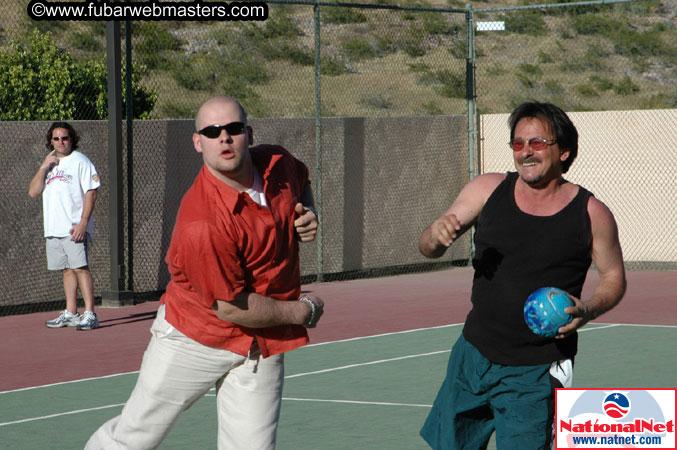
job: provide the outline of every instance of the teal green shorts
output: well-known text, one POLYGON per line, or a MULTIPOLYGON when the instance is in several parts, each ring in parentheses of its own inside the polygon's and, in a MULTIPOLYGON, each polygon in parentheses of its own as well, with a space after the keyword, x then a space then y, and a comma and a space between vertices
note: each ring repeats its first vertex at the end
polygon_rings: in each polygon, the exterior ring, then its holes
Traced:
POLYGON ((434 402, 432 409, 421 431, 421 435, 432 448, 438 450, 465 449, 485 449, 495 429, 497 448, 526 450, 535 449, 549 449, 552 441, 552 422, 554 411, 555 388, 562 387, 561 383, 550 374, 552 364, 533 366, 506 366, 493 363, 487 359, 461 335, 452 350, 445 379, 434 402))

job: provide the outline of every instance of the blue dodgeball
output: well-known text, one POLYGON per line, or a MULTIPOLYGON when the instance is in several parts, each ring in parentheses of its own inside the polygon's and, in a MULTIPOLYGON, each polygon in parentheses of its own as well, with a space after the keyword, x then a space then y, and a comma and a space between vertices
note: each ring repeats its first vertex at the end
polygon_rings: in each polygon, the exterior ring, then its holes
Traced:
POLYGON ((544 287, 533 292, 528 298, 524 307, 524 315, 526 323, 533 333, 545 337, 555 337, 559 328, 571 322, 573 316, 564 312, 564 309, 575 304, 573 300, 563 291, 557 288, 551 287, 544 287))

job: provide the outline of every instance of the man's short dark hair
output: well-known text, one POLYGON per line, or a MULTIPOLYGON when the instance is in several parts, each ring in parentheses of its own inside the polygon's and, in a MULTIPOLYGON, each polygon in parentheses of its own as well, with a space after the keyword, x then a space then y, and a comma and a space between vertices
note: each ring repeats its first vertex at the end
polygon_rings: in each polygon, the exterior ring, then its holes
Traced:
POLYGON ((517 107, 511 114, 508 120, 510 130, 510 140, 514 138, 515 129, 519 121, 524 118, 535 118, 544 120, 549 126, 560 149, 569 151, 571 155, 564 161, 562 161, 562 173, 566 173, 569 169, 577 155, 578 151, 578 133, 576 128, 565 112, 554 104, 537 102, 525 102, 517 107))
POLYGON ((46 135, 46 147, 48 151, 52 151, 54 148, 52 144, 52 138, 53 130, 57 128, 62 128, 67 130, 69 134, 71 141, 71 150, 75 150, 78 148, 79 136, 75 130, 69 123, 65 122, 54 122, 50 127, 46 135))

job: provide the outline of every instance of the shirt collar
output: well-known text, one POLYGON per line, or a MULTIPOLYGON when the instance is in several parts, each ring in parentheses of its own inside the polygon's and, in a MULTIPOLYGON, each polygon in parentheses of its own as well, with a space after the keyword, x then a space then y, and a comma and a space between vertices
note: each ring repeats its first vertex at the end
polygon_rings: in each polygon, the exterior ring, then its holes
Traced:
MULTIPOLYGON (((245 192, 240 192, 236 190, 219 180, 208 170, 207 166, 203 164, 200 174, 208 183, 214 187, 219 197, 231 213, 235 211, 241 199, 249 195, 245 192)), ((264 193, 267 192, 268 180, 275 165, 284 156, 280 153, 268 151, 253 146, 250 150, 253 163, 261 175, 263 182, 263 187, 264 193)))

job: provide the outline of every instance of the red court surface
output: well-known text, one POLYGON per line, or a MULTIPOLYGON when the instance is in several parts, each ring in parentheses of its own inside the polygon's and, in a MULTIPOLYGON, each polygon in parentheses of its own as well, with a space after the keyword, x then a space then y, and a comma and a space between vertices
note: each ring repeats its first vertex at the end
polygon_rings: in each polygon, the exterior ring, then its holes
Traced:
MULTIPOLYGON (((56 317, 59 312, 52 312, 0 317, 0 333, 3 344, 0 350, 0 359, 3 363, 0 379, 0 391, 5 391, 114 374, 137 371, 150 336, 149 329, 159 302, 148 302, 122 308, 98 308, 101 328, 90 331, 78 331, 72 328, 49 329, 44 326, 45 321, 56 317)), ((455 268, 444 271, 349 281, 342 281, 304 285, 302 291, 321 297, 326 303, 325 315, 316 329, 310 330, 311 342, 317 343, 463 322, 470 307, 470 291, 473 277, 471 268, 455 268)), ((596 322, 677 326, 677 300, 674 296, 677 286, 677 272, 637 272, 627 272, 628 288, 625 298, 617 308, 599 318, 596 322)), ((590 271, 582 298, 589 296, 598 278, 596 271, 590 271)))

